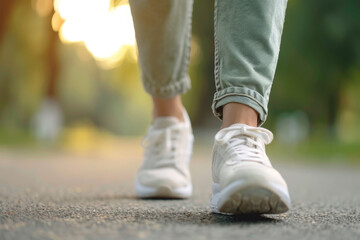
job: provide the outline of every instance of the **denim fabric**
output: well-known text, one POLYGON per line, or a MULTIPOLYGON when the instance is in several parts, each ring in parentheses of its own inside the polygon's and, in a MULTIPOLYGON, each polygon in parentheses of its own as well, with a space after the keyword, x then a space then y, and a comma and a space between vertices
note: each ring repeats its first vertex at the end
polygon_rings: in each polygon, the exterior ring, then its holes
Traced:
POLYGON ((236 102, 245 104, 256 110, 259 114, 259 124, 261 125, 266 119, 268 113, 267 106, 274 75, 277 63, 283 26, 287 0, 217 0, 215 3, 215 79, 216 91, 212 108, 215 115, 221 119, 222 117, 222 106, 231 102, 236 102))
POLYGON ((167 98, 182 94, 189 90, 191 86, 188 71, 190 53, 191 21, 193 4, 193 0, 129 0, 134 23, 136 37, 138 48, 139 60, 144 88, 151 95, 161 98, 167 98))
MULTIPOLYGON (((266 120, 268 113, 267 107, 272 84, 277 63, 284 20, 287 0, 215 0, 215 80, 216 90, 212 107, 215 116, 222 120, 222 106, 231 102, 246 104, 256 110, 259 114, 259 126, 266 120)), ((139 61, 142 72, 142 78, 144 86, 147 92, 156 97, 165 98, 184 93, 190 88, 190 82, 188 74, 189 55, 190 49, 191 20, 193 0, 130 0, 139 52, 139 61)))

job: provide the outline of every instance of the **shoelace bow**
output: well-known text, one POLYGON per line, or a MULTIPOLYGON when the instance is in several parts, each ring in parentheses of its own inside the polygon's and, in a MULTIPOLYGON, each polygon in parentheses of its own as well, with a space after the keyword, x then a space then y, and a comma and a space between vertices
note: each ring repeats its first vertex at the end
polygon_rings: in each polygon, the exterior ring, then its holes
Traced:
POLYGON ((176 144, 179 139, 178 136, 181 130, 181 126, 176 125, 168 127, 162 129, 151 129, 148 135, 143 138, 141 144, 145 149, 145 159, 156 159, 155 167, 161 167, 176 164, 176 159, 175 154, 177 149, 176 144))
POLYGON ((263 128, 252 127, 244 125, 238 125, 240 126, 235 126, 221 130, 215 137, 215 140, 222 144, 228 144, 226 151, 232 152, 233 156, 225 162, 229 165, 233 165, 241 161, 251 161, 258 162, 267 164, 263 161, 268 158, 265 153, 265 144, 268 144, 272 141, 273 137, 272 133, 268 130, 263 128))

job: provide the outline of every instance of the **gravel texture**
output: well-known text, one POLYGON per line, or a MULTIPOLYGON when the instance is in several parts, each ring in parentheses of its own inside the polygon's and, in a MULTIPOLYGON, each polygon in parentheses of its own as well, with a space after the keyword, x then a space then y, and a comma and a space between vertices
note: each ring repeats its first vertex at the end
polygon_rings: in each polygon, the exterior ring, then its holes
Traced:
POLYGON ((126 154, 115 153, 106 155, 98 153, 83 155, 52 151, 24 151, 0 149, 0 240, 15 239, 268 239, 355 239, 360 240, 360 167, 328 166, 314 165, 314 166, 274 162, 274 166, 280 171, 288 183, 293 203, 291 211, 278 215, 246 216, 225 216, 211 213, 209 206, 211 190, 210 148, 195 154, 191 165, 194 187, 194 196, 188 200, 141 200, 136 198, 134 194, 133 178, 141 160, 141 149, 136 147, 126 154))

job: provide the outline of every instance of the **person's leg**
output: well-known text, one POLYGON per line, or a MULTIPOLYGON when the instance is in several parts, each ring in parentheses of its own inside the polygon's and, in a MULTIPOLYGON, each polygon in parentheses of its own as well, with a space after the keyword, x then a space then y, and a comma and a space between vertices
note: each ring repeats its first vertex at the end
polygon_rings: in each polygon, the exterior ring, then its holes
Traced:
POLYGON ((180 95, 184 93, 190 89, 190 79, 188 73, 188 68, 190 52, 191 23, 193 0, 184 0, 180 1, 172 0, 130 0, 131 9, 133 17, 139 54, 139 63, 141 68, 143 84, 146 91, 153 97, 154 109, 154 119, 158 116, 173 116, 182 121, 182 113, 183 109, 180 95))
POLYGON ((231 126, 232 124, 239 123, 245 124, 247 125, 256 127, 258 123, 258 116, 259 114, 252 108, 248 106, 241 103, 233 102, 232 102, 225 104, 223 107, 223 119, 221 128, 225 128, 231 126))
POLYGON ((223 119, 225 108, 222 107, 231 102, 241 103, 254 109, 258 114, 260 126, 265 121, 268 114, 267 106, 278 57, 287 0, 219 0, 216 2, 215 33, 215 78, 216 92, 214 97, 213 108, 214 113, 218 118, 223 119))
POLYGON ((183 112, 183 107, 180 94, 176 96, 171 98, 167 98, 163 99, 163 98, 152 97, 154 109, 153 110, 153 115, 154 119, 158 118, 159 117, 164 117, 171 116, 175 117, 181 121, 182 122, 184 121, 183 112))
POLYGON ((215 12, 215 79, 216 91, 213 104, 213 112, 218 118, 223 120, 222 129, 216 134, 213 155, 213 192, 211 203, 212 211, 224 213, 280 213, 288 210, 291 205, 286 183, 278 172, 273 168, 265 152, 265 145, 272 141, 273 136, 270 131, 259 127, 266 120, 267 114, 267 106, 278 57, 287 0, 216 0, 215 12))
POLYGON ((186 198, 192 194, 192 188, 189 167, 189 163, 192 151, 193 138, 190 121, 181 101, 181 95, 190 89, 190 79, 188 75, 188 68, 190 51, 191 21, 193 0, 130 0, 130 4, 134 23, 139 55, 139 60, 144 88, 152 97, 154 107, 153 112, 154 120, 148 131, 147 135, 144 139, 144 160, 136 176, 135 184, 138 197, 155 197, 186 198))

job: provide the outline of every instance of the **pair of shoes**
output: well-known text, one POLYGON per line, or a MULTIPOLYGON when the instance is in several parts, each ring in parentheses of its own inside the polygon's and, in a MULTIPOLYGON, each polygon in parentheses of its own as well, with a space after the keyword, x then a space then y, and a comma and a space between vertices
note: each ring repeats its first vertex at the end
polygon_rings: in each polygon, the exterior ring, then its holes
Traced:
MULTIPOLYGON (((210 205, 213 212, 226 214, 275 213, 284 213, 290 208, 290 199, 286 183, 279 173, 272 166, 265 152, 265 145, 270 143, 274 137, 270 131, 259 127, 252 127, 242 124, 235 124, 219 131, 215 137, 212 165, 213 183, 210 205)), ((189 198, 192 193, 191 179, 189 171, 189 164, 192 152, 193 138, 190 121, 186 112, 184 110, 184 123, 172 117, 165 117, 157 118, 149 129, 148 133, 144 140, 144 161, 136 176, 135 185, 137 196, 144 198, 189 198)))

